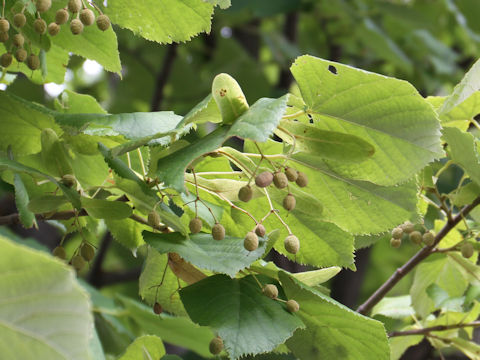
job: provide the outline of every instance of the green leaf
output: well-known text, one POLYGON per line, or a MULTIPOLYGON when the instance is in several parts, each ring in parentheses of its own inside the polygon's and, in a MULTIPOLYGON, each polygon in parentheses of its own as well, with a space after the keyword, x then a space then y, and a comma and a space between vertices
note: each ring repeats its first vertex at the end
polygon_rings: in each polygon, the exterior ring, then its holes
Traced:
POLYGON ((165 349, 161 338, 153 335, 147 335, 136 338, 132 344, 130 344, 126 350, 125 354, 120 357, 119 360, 141 360, 139 359, 151 360, 158 359, 165 355, 165 349))
POLYGON ((439 111, 440 114, 447 113, 452 109, 460 104, 480 89, 480 60, 477 60, 473 66, 469 70, 465 75, 461 81, 454 89, 452 93, 445 101, 439 111))
POLYGON ((168 256, 158 252, 151 247, 148 247, 147 255, 142 272, 139 279, 139 294, 143 300, 151 306, 153 306, 155 302, 159 302, 167 312, 180 316, 187 316, 186 312, 180 299, 178 291, 179 281, 175 275, 168 266, 168 256), (163 283, 161 287, 156 286, 162 282, 163 278, 163 283))
POLYGON ((440 140, 440 124, 433 109, 409 83, 360 70, 344 65, 309 56, 302 56, 292 65, 291 70, 300 88, 303 98, 314 121, 314 126, 320 129, 340 132, 359 137, 375 146, 375 153, 369 159, 357 164, 327 161, 329 168, 344 177, 360 180, 367 180, 380 185, 394 185, 409 179, 427 164, 443 155, 440 140))
POLYGON ((62 132, 55 123, 53 117, 44 112, 34 108, 29 108, 24 105, 26 101, 22 101, 6 92, 1 90, 0 95, 0 127, 2 130, 0 133, 0 150, 6 151, 7 147, 11 144, 15 156, 32 154, 41 151, 41 146, 40 137, 41 133, 44 128, 51 128, 58 132, 62 132))
POLYGON ((361 161, 366 159, 375 153, 375 148, 369 143, 356 136, 346 134, 334 131, 322 130, 310 125, 307 125, 289 120, 283 120, 281 123, 281 128, 275 133, 286 142, 290 144, 295 144, 295 151, 299 151, 312 154, 327 159, 338 160, 350 162, 355 161, 361 161), (294 136, 293 140, 290 134, 294 136), (282 131, 284 128, 287 132, 282 131))
MULTIPOLYGON (((440 114, 440 120, 443 127, 456 127, 463 131, 467 131, 470 123, 480 111, 480 93, 476 92, 467 99, 447 112, 440 114)), ((438 97, 432 96, 425 99, 438 111, 447 98, 444 97, 438 97)))
POLYGON ((141 332, 158 336, 165 342, 191 350, 204 357, 210 357, 208 346, 210 341, 214 336, 212 332, 209 328, 198 326, 186 317, 174 317, 163 313, 159 315, 154 314, 152 309, 132 299, 122 296, 118 296, 118 299, 125 308, 125 313, 141 332))
POLYGON ((170 186, 180 192, 184 192, 184 173, 188 165, 194 160, 204 154, 215 150, 219 148, 227 138, 229 127, 224 126, 218 128, 214 131, 206 136, 187 146, 158 160, 156 173, 160 180, 164 182, 166 186, 170 186))
POLYGON ((385 316, 396 319, 401 319, 408 318, 414 315, 415 312, 411 305, 411 298, 408 294, 403 296, 391 297, 386 297, 381 300, 372 310, 371 315, 372 317, 379 314, 385 316))
MULTIPOLYGON (((406 350, 410 347, 415 345, 419 343, 423 340, 424 336, 422 335, 404 336, 393 337, 389 338, 389 344, 391 353, 390 360, 399 360, 406 350)), ((411 327, 407 327, 402 329, 402 331, 407 330, 411 330, 411 327)))
POLYGON ((128 218, 129 219, 117 220, 105 219, 105 223, 107 227, 112 234, 115 240, 116 240, 124 246, 129 249, 135 252, 138 247, 144 244, 142 236, 142 231, 149 228, 148 227, 133 220, 128 218))
POLYGON ((230 136, 237 136, 242 138, 260 142, 266 142, 276 129, 282 117, 285 112, 288 98, 288 94, 276 99, 262 98, 253 104, 249 109, 236 119, 227 135, 230 136))
POLYGON ((247 354, 257 354, 270 351, 290 337, 297 328, 303 327, 302 321, 295 315, 291 314, 286 310, 284 305, 263 295, 258 285, 251 275, 240 279, 232 279, 223 275, 215 275, 182 289, 180 293, 182 301, 191 319, 198 324, 212 327, 223 340, 226 350, 233 360, 247 354))
POLYGON ((177 128, 183 126, 190 124, 200 124, 208 122, 217 123, 221 122, 222 118, 218 107, 216 103, 211 94, 209 95, 188 112, 177 126, 177 128))
POLYGON ((189 239, 177 233, 164 234, 154 233, 144 230, 143 235, 144 241, 161 253, 175 252, 187 261, 200 268, 226 274, 233 278, 239 271, 244 269, 263 255, 267 244, 267 237, 259 239, 259 247, 254 251, 250 252, 245 249, 243 245, 243 238, 233 237, 227 235, 222 241, 215 241, 211 234, 202 233, 190 235, 189 239))
POLYGON ((312 287, 323 283, 331 279, 341 271, 341 268, 336 266, 331 267, 310 271, 301 272, 292 274, 293 277, 305 284, 312 287))
POLYGON ((304 360, 324 358, 325 359, 365 360, 376 359, 389 359, 389 349, 387 335, 382 323, 363 316, 340 304, 323 294, 302 284, 282 271, 279 276, 287 298, 294 299, 299 303, 300 307, 298 314, 305 324, 307 328, 296 331, 286 344, 295 356, 304 360))
POLYGON ((32 198, 28 204, 28 209, 34 213, 38 214, 50 212, 56 210, 60 207, 68 203, 68 199, 64 196, 47 195, 43 195, 43 196, 32 198))
POLYGON ((0 246, 2 250, 0 257, 0 329, 1 334, 0 349, 3 357, 11 359, 20 358, 30 358, 58 360, 73 359, 88 359, 88 346, 93 326, 93 322, 88 295, 78 284, 74 272, 63 263, 41 252, 13 243, 0 236, 0 246))
POLYGON ((200 32, 210 32, 211 24, 211 17, 213 13, 213 6, 210 4, 201 0, 165 0, 160 3, 154 0, 147 0, 139 2, 133 2, 126 0, 110 0, 108 6, 105 10, 107 14, 111 19, 113 23, 123 28, 126 28, 147 39, 161 43, 183 42, 187 41, 200 32))
POLYGON ((455 338, 449 339, 451 345, 452 345, 456 348, 462 352, 471 359, 478 359, 480 355, 480 345, 475 343, 474 341, 469 341, 465 339, 459 338, 461 337, 457 337, 455 338))
POLYGON ((25 228, 30 228, 36 224, 35 214, 29 210, 28 203, 29 205, 29 196, 26 188, 19 174, 15 173, 14 176, 15 198, 15 202, 19 215, 21 223, 23 224, 25 228))
POLYGON ((238 118, 248 110, 249 106, 244 94, 238 82, 231 76, 225 73, 221 73, 216 75, 212 83, 212 95, 220 111, 222 118, 222 123, 230 125, 238 118))
POLYGON ((94 97, 90 95, 77 93, 67 89, 62 92, 60 99, 56 99, 54 104, 57 111, 64 113, 75 114, 87 113, 108 114, 97 101, 94 97))
POLYGON ((459 269, 454 260, 447 256, 440 254, 439 256, 433 255, 426 261, 422 262, 416 269, 412 286, 410 292, 413 307, 418 314, 424 319, 434 309, 434 303, 427 295, 427 289, 430 285, 435 283, 448 293, 450 297, 458 297, 462 296, 468 285, 465 272, 459 269))
POLYGON ((464 170, 477 185, 480 185, 480 165, 478 155, 476 151, 476 144, 473 136, 469 133, 467 133, 455 128, 444 128, 443 131, 445 139, 449 146, 450 153, 452 160, 463 168, 464 170))
POLYGON ((80 198, 79 194, 73 189, 67 187, 59 182, 54 178, 37 170, 14 161, 3 158, 0 158, 0 170, 5 168, 11 170, 15 172, 23 172, 31 175, 37 177, 45 178, 60 188, 65 195, 78 211, 81 209, 81 205, 80 198))
POLYGON ((97 199, 93 199, 82 197, 81 199, 82 205, 90 216, 99 219, 105 219, 118 220, 123 219, 129 217, 132 213, 132 208, 127 204, 122 202, 116 201, 112 201, 97 199))

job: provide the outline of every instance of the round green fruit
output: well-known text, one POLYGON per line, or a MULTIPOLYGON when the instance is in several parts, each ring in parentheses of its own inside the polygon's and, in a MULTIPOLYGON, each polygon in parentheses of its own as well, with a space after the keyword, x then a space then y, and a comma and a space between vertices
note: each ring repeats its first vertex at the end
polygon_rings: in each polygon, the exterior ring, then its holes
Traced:
POLYGON ((4 33, 8 32, 10 28, 10 24, 8 20, 4 18, 1 18, 0 21, 0 32, 4 33))
POLYGON ((6 68, 10 66, 13 60, 12 54, 8 53, 4 53, 0 58, 0 65, 5 68, 6 68))
POLYGON ((397 227, 393 229, 391 233, 392 237, 393 238, 397 239, 401 239, 403 235, 403 229, 401 227, 397 227))
POLYGON ((225 237, 225 229, 220 223, 216 223, 212 228, 212 235, 213 239, 219 241, 224 239, 225 237))
POLYGON ((260 237, 264 237, 266 233, 266 230, 264 226, 265 225, 259 224, 255 227, 255 234, 260 237))
POLYGON ((35 32, 41 35, 45 33, 47 29, 47 25, 45 21, 46 20, 40 19, 42 18, 37 18, 34 22, 34 24, 33 24, 35 32))
POLYGON ((22 13, 18 13, 14 15, 13 22, 16 27, 21 28, 26 25, 26 16, 22 13))
POLYGON ((73 13, 77 13, 81 10, 82 6, 82 1, 80 0, 69 0, 67 6, 69 11, 73 13))
POLYGON ((255 180, 255 184, 259 187, 264 188, 268 186, 272 183, 274 177, 272 173, 267 171, 265 171, 256 176, 255 180))
POLYGON ((56 36, 60 31, 60 25, 54 22, 53 22, 48 25, 48 29, 47 29, 50 36, 56 36))
POLYGON ((68 21, 69 17, 69 12, 65 9, 60 9, 56 12, 55 17, 55 21, 58 25, 62 25, 66 23, 68 21))
POLYGON ((255 232, 249 231, 251 232, 248 232, 244 240, 244 248, 248 251, 253 251, 257 249, 259 244, 259 240, 257 234, 253 233, 255 232))
POLYGON ((84 259, 81 255, 75 255, 72 260, 72 265, 77 271, 81 271, 85 265, 86 263, 84 259))
POLYGON ((291 211, 295 209, 296 203, 296 199, 292 194, 288 194, 284 199, 283 202, 283 206, 287 211, 291 211))
POLYGON ((4 43, 8 41, 9 37, 9 34, 8 33, 4 33, 0 32, 0 43, 4 43))
POLYGON ((35 4, 36 6, 37 11, 41 13, 45 12, 49 10, 52 4, 52 1, 50 0, 37 0, 35 4))
POLYGON ((253 196, 253 192, 250 186, 248 185, 241 187, 238 194, 239 201, 240 200, 244 202, 247 202, 251 200, 253 196))
POLYGON ((263 289, 263 293, 268 297, 272 299, 276 299, 278 296, 278 288, 273 284, 266 284, 263 289))
POLYGON ((73 19, 70 23, 70 29, 72 33, 72 34, 77 35, 81 34, 83 32, 84 26, 82 22, 78 19, 73 19))
POLYGON ((461 249, 461 253, 464 258, 470 258, 474 253, 474 249, 473 245, 469 242, 466 242, 462 244, 461 249))
POLYGON ((296 181, 298 177, 298 171, 292 168, 288 167, 285 169, 285 174, 288 180, 292 182, 294 182, 296 181))
POLYGON ((276 172, 273 177, 273 181, 275 186, 280 189, 287 187, 288 183, 288 179, 286 175, 282 172, 276 172))
POLYGON ((27 58, 28 55, 26 50, 22 48, 18 49, 17 49, 15 53, 15 57, 18 62, 24 62, 27 58))
POLYGON ((52 253, 54 256, 63 260, 66 258, 66 252, 63 246, 60 245, 60 246, 55 247, 52 252, 52 253))
MULTIPOLYGON (((62 176, 61 181, 62 184, 70 188, 72 188, 75 184, 76 186, 76 180, 74 175, 70 174, 66 174, 62 176)), ((32 56, 31 54, 30 56, 32 56)))
POLYGON ((85 243, 82 245, 81 252, 81 256, 88 262, 92 260, 94 258, 95 254, 95 250, 93 246, 87 243, 85 243))
POLYGON ((14 45, 14 46, 19 48, 23 47, 25 39, 24 39, 23 35, 18 33, 13 36, 12 41, 14 45))
POLYGON ((298 176, 296 180, 296 184, 300 187, 306 187, 308 184, 308 178, 306 174, 302 172, 298 172, 298 176))
POLYGON ((209 350, 211 354, 216 355, 217 355, 222 352, 222 351, 224 347, 223 341, 220 337, 216 336, 218 337, 213 338, 210 343, 209 346, 209 350))
POLYGON ((40 65, 40 60, 38 56, 34 54, 30 54, 27 58, 27 65, 31 70, 35 70, 39 69, 40 65))
POLYGON ((156 211, 152 210, 148 215, 148 223, 151 227, 155 228, 159 226, 160 226, 161 220, 160 216, 156 211))
POLYGON ((402 241, 401 239, 391 238, 390 241, 390 245, 394 248, 399 248, 401 245, 402 241))
POLYGON ((434 243, 435 239, 435 235, 429 231, 428 231, 424 233, 422 239, 426 246, 432 246, 434 243))
POLYGON ((81 21, 85 26, 89 26, 93 24, 95 21, 95 16, 94 12, 90 9, 84 8, 86 9, 81 10, 79 17, 81 21))
POLYGON ((287 310, 292 313, 298 312, 300 308, 299 303, 292 299, 286 302, 287 310))
POLYGON ((409 238, 413 243, 418 245, 419 244, 422 242, 422 234, 418 231, 414 231, 409 234, 409 238))
POLYGON ((107 15, 101 14, 103 15, 99 15, 96 20, 97 27, 102 31, 107 31, 110 26, 111 25, 110 20, 107 15))
POLYGON ((291 253, 292 254, 297 254, 300 248, 300 244, 299 240, 295 235, 291 234, 287 236, 284 241, 284 246, 287 252, 291 253))
POLYGON ((408 221, 407 221, 399 227, 403 228, 402 229, 406 234, 410 234, 411 232, 415 231, 415 229, 414 224, 408 221))
POLYGON ((190 221, 189 224, 189 228, 192 234, 196 234, 200 232, 202 228, 203 224, 202 220, 200 218, 196 217, 190 221))

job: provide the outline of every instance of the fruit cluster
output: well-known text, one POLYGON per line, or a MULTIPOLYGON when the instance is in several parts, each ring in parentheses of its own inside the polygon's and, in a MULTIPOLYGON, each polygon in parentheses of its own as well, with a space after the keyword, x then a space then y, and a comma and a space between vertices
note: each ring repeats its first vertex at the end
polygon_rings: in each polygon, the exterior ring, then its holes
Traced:
MULTIPOLYGON (((74 256, 71 258, 70 263, 75 269, 78 272, 82 270, 85 266, 87 262, 89 262, 94 258, 95 254, 95 248, 89 243, 85 241, 79 247, 75 252, 74 256)), ((67 259, 66 258, 66 253, 65 248, 61 245, 56 247, 52 250, 53 255, 63 260, 67 259)))
MULTIPOLYGON (((82 33, 85 26, 93 25, 95 22, 99 30, 106 31, 111 25, 108 16, 103 14, 100 9, 94 6, 100 14, 96 17, 94 11, 87 7, 82 0, 69 0, 66 7, 58 10, 55 14, 55 21, 47 25, 46 21, 42 18, 42 14, 48 12, 51 8, 52 4, 52 0, 37 0, 34 2, 36 10, 36 17, 31 24, 35 32, 42 36, 47 33, 52 37, 57 35, 61 29, 61 25, 66 24, 71 18, 70 25, 70 30, 74 35, 78 35, 82 33)), ((30 41, 23 30, 28 20, 24 13, 26 9, 26 4, 19 13, 14 14, 12 27, 8 19, 4 17, 0 18, 0 42, 4 43, 8 51, 0 57, 0 65, 4 68, 8 68, 12 63, 14 57, 20 63, 25 62, 28 67, 33 71, 40 68, 40 58, 34 52, 30 41), (25 48, 25 44, 30 50, 30 55, 25 48)))
POLYGON ((429 231, 425 231, 422 235, 422 232, 416 229, 415 225, 408 221, 393 229, 391 233, 392 239, 391 237, 390 243, 392 247, 396 248, 400 247, 402 243, 402 239, 408 238, 413 243, 418 245, 423 242, 426 246, 432 246, 435 241, 435 235, 429 231))

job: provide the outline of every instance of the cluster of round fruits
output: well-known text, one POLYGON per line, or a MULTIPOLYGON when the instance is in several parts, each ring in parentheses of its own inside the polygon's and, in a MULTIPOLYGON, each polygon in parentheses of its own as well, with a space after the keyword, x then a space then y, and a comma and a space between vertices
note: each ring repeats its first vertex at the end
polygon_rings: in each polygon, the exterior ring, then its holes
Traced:
MULTIPOLYGON (((91 9, 87 8, 83 0, 69 0, 66 7, 58 10, 55 15, 55 21, 47 25, 46 21, 40 15, 50 10, 52 4, 52 0, 36 0, 35 3, 37 18, 33 21, 33 28, 36 33, 43 35, 47 33, 51 36, 56 36, 60 31, 62 25, 67 23, 70 18, 70 31, 75 35, 81 34, 86 26, 94 25, 95 21, 99 30, 105 31, 109 28, 111 24, 108 16, 101 13, 101 10, 95 7, 99 14, 97 18, 91 9)), ((0 20, 0 42, 7 44, 9 41, 9 31, 15 32, 9 45, 8 52, 3 54, 0 58, 0 65, 5 68, 9 67, 12 63, 14 57, 20 63, 25 62, 28 67, 32 70, 36 70, 40 68, 40 61, 39 56, 30 51, 30 56, 24 48, 25 42, 30 43, 21 29, 27 24, 27 18, 24 13, 25 5, 22 10, 14 15, 13 20, 14 29, 10 26, 10 22, 4 16, 0 20)))
POLYGON ((423 235, 421 231, 416 230, 415 225, 408 221, 393 229, 391 233, 392 239, 391 237, 390 243, 392 247, 397 248, 401 246, 402 240, 404 238, 409 238, 413 243, 418 245, 423 242, 426 246, 430 246, 434 244, 435 239, 435 235, 431 232, 427 231, 423 233, 423 235))
MULTIPOLYGON (((72 258, 70 262, 77 272, 83 269, 87 262, 89 262, 94 258, 95 254, 95 249, 92 245, 87 242, 83 242, 77 250, 75 255, 72 258)), ((66 253, 65 249, 61 244, 53 249, 53 255, 63 260, 67 259, 66 258, 66 253)))

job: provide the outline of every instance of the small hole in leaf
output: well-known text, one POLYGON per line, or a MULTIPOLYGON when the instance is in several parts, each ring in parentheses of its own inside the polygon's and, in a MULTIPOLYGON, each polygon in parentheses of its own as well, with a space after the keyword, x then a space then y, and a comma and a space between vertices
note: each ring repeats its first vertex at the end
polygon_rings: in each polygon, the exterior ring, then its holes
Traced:
POLYGON ((336 75, 337 74, 337 70, 335 66, 331 65, 328 66, 328 71, 332 72, 331 73, 336 75))

